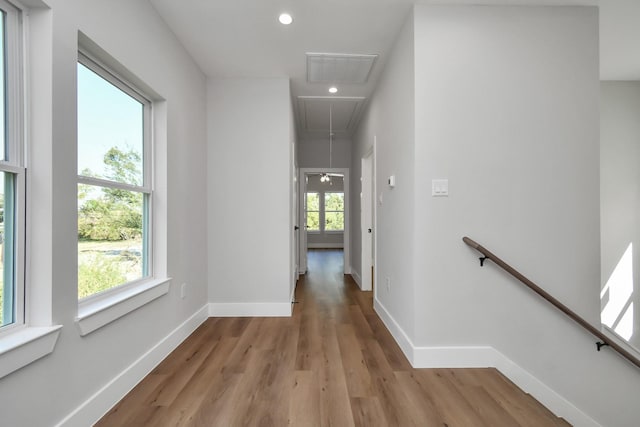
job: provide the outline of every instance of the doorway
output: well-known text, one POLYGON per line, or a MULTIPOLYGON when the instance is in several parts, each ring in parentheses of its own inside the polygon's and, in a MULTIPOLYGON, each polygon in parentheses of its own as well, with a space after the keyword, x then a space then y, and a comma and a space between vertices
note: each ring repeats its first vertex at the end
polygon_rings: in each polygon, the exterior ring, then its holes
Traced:
MULTIPOLYGON (((330 179, 333 176, 342 176, 342 192, 344 227, 342 234, 343 259, 344 263, 343 274, 350 274, 351 270, 350 265, 350 193, 349 168, 300 168, 299 185, 300 191, 298 199, 298 206, 300 229, 299 271, 300 274, 305 274, 308 268, 307 256, 307 252, 310 245, 309 240, 309 234, 317 231, 315 230, 309 230, 307 220, 307 198, 309 178, 312 176, 318 176, 322 174, 328 174, 330 179)), ((322 219, 321 229, 327 225, 327 220, 331 224, 331 219, 338 216, 335 210, 325 210, 321 219, 320 210, 320 206, 318 206, 318 222, 322 219), (327 217, 327 213, 332 214, 327 217)), ((319 203, 325 203, 325 197, 328 202, 336 191, 331 191, 330 183, 326 181, 327 187, 327 191, 317 191, 317 195, 319 203)))

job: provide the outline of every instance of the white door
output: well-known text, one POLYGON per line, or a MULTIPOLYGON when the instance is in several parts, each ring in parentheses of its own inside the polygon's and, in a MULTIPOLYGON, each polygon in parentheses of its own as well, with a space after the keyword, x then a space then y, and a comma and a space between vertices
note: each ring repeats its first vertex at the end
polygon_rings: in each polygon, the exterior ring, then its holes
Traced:
POLYGON ((362 159, 361 163, 362 171, 361 183, 362 187, 361 194, 361 250, 361 268, 362 290, 373 290, 373 274, 373 235, 374 231, 373 210, 373 150, 370 150, 362 159))
POLYGON ((299 261, 299 256, 300 252, 299 247, 300 241, 300 220, 298 200, 299 190, 299 183, 297 166, 295 161, 296 157, 295 148, 295 142, 292 142, 291 155, 293 160, 292 165, 292 180, 293 178, 291 212, 294 224, 292 247, 292 264, 294 279, 294 288, 300 275, 299 261))

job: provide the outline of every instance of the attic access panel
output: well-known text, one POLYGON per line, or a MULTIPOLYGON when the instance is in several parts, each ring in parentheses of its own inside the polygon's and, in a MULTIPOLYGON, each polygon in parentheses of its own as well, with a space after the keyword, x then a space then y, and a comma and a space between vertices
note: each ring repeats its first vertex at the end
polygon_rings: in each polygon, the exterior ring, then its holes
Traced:
POLYGON ((379 55, 373 54, 342 54, 320 53, 307 53, 307 81, 311 83, 357 84, 362 84, 366 83, 376 60, 379 55))

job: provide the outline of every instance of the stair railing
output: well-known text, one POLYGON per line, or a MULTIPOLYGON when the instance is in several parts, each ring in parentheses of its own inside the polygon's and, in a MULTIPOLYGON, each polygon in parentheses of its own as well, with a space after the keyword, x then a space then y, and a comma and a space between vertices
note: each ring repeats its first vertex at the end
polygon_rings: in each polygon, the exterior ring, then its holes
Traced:
POLYGON ((596 342, 598 352, 603 346, 607 346, 614 350, 636 366, 640 368, 640 360, 573 311, 539 286, 534 283, 490 251, 470 238, 465 236, 463 240, 466 244, 479 252, 484 256, 480 258, 480 265, 483 266, 486 259, 490 260, 517 279, 544 299, 573 320, 601 341, 596 342))

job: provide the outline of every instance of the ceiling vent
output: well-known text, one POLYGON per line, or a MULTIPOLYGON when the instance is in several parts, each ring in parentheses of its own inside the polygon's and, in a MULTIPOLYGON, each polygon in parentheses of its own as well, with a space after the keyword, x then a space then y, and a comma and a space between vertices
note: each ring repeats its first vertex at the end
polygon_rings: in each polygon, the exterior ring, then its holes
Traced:
POLYGON ((372 68, 378 56, 374 54, 341 54, 319 53, 307 53, 307 79, 309 83, 362 84, 367 82, 372 68))

